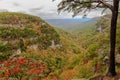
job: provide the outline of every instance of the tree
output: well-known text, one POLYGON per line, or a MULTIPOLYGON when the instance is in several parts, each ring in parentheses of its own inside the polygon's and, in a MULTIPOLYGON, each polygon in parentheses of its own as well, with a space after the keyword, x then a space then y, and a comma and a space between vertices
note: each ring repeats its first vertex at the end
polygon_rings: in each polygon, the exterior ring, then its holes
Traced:
POLYGON ((116 36, 116 29, 118 14, 119 6, 119 2, 120 0, 63 0, 59 3, 58 7, 58 11, 66 11, 75 13, 73 15, 73 17, 77 15, 81 12, 85 14, 93 9, 104 8, 104 9, 103 11, 107 9, 110 9, 112 13, 111 21, 110 34, 110 49, 109 64, 108 71, 107 75, 110 76, 114 76, 116 75, 115 64, 115 52, 116 36))

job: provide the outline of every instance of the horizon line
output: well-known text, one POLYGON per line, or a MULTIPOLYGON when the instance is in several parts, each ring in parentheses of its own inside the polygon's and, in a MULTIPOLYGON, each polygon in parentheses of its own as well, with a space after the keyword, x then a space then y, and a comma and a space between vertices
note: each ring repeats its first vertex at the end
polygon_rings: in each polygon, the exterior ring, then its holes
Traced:
POLYGON ((45 20, 48 19, 93 19, 91 18, 44 18, 45 20))

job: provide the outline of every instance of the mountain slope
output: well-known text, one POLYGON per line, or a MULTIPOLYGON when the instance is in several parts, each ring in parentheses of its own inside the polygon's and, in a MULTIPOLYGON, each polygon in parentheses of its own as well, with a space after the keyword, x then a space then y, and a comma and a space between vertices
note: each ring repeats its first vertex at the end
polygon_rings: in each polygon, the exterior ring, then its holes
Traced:
MULTIPOLYGON (((82 30, 78 35, 79 35, 80 39, 79 45, 81 45, 84 50, 85 48, 85 50, 82 54, 78 54, 71 57, 69 59, 67 63, 66 68, 61 75, 61 77, 70 78, 68 77, 75 78, 89 78, 93 77, 91 80, 97 80, 99 79, 94 77, 96 76, 100 74, 103 75, 105 74, 108 67, 109 56, 110 38, 110 21, 111 16, 110 15, 106 15, 102 17, 98 20, 96 26, 91 27, 83 29, 82 30)), ((116 43, 116 50, 115 54, 116 60, 116 70, 118 73, 118 77, 119 75, 120 69, 119 65, 120 65, 120 34, 120 15, 119 13, 117 28, 117 33, 116 38, 117 36, 116 43)), ((110 77, 109 80, 112 80, 110 77)))
POLYGON ((60 40, 59 36, 56 31, 55 31, 53 27, 52 27, 44 21, 38 17, 30 15, 18 13, 5 12, 1 12, 0 15, 0 50, 1 54, 8 53, 15 53, 19 54, 25 51, 25 52, 30 49, 33 50, 40 50, 56 47, 56 45, 60 45, 60 40), (52 46, 54 47, 51 47, 52 46))
POLYGON ((96 23, 98 19, 99 21, 99 18, 83 18, 79 19, 46 19, 46 21, 50 24, 54 26, 62 29, 68 32, 72 32, 75 33, 73 32, 79 33, 77 32, 81 31, 81 29, 91 26, 94 26, 96 23))
MULTIPOLYGON (((3 12, 5 13, 0 13, 0 79, 5 79, 5 78, 9 79, 13 79, 20 80, 24 79, 24 78, 28 80, 31 79, 33 80, 34 78, 41 79, 45 79, 49 80, 57 78, 59 79, 60 78, 59 75, 63 72, 69 58, 77 54, 80 54, 84 52, 83 48, 77 43, 78 40, 77 35, 74 35, 57 28, 54 28, 41 19, 35 16, 24 14, 19 13, 3 12), (7 75, 5 73, 11 74, 6 76, 7 75), (42 71, 44 72, 39 72, 42 71), (42 70, 41 68, 42 66, 42 70)), ((61 79, 63 78, 64 79, 62 76, 61 79)))
MULTIPOLYGON (((106 58, 108 58, 109 54, 109 36, 110 26, 109 28, 110 20, 110 16, 104 16, 100 18, 95 26, 89 26, 84 23, 86 27, 82 28, 76 27, 78 29, 70 29, 74 32, 78 34, 74 34, 66 32, 65 31, 55 27, 56 28, 52 27, 51 26, 41 19, 37 17, 25 14, 17 13, 0 13, 0 79, 11 79, 20 80, 24 79, 29 80, 40 79, 53 80, 57 80, 78 79, 82 78, 83 79, 87 78, 88 79, 95 76, 99 74, 104 74, 107 68, 106 58)), ((120 71, 119 64, 119 60, 120 46, 120 25, 119 20, 120 22, 120 15, 119 17, 117 31, 117 40, 116 51, 116 55, 118 55, 118 63, 116 60, 116 68, 118 72, 120 71)))

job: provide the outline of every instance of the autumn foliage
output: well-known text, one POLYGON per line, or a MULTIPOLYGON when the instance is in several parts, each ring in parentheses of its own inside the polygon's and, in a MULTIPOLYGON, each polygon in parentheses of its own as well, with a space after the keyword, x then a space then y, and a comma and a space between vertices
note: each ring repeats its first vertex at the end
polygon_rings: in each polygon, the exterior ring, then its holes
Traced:
MULTIPOLYGON (((0 63, 0 79, 5 79, 3 80, 7 79, 6 80, 10 79, 25 80, 31 79, 34 80, 48 80, 49 73, 50 71, 47 66, 46 64, 36 61, 35 61, 31 59, 26 59, 22 57, 14 57, 13 59, 1 62, 0 63)), ((51 78, 52 80, 56 80, 58 79, 54 76, 51 76, 51 78)))

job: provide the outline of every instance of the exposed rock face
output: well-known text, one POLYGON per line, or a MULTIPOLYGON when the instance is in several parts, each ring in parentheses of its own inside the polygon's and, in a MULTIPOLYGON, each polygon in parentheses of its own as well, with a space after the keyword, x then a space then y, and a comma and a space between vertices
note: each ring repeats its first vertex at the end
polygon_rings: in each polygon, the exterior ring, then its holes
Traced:
POLYGON ((115 58, 117 64, 120 64, 120 54, 117 54, 115 58))
POLYGON ((7 41, 5 41, 4 40, 3 45, 5 45, 9 42, 7 41))
POLYGON ((101 18, 96 24, 96 31, 101 32, 99 33, 104 33, 106 35, 107 34, 106 29, 108 25, 107 26, 107 21, 109 21, 110 17, 111 16, 105 16, 101 18))
POLYGON ((12 13, 8 12, 2 13, 1 11, 0 16, 0 41, 2 45, 3 49, 4 50, 0 51, 0 52, 4 52, 3 53, 7 51, 8 51, 12 52, 11 51, 15 53, 20 54, 23 52, 27 51, 28 47, 32 50, 32 49, 35 50, 41 50, 50 48, 54 49, 59 48, 63 45, 60 45, 60 39, 58 34, 54 29, 53 27, 52 27, 44 21, 38 17, 30 15, 18 13, 12 13))
POLYGON ((16 54, 21 54, 21 49, 19 48, 16 52, 16 54))
MULTIPOLYGON (((17 23, 19 24, 0 24, 0 26, 9 27, 17 28, 24 29, 25 27, 25 25, 21 23, 17 23)), ((19 22, 20 22, 20 21, 19 20, 19 22)))
POLYGON ((34 44, 30 46, 31 49, 38 50, 38 44, 34 44))
POLYGON ((51 40, 51 45, 49 47, 52 49, 61 48, 63 46, 60 44, 55 44, 55 41, 53 40, 51 40))
POLYGON ((104 49, 100 48, 98 51, 98 57, 102 58, 104 55, 104 49))

